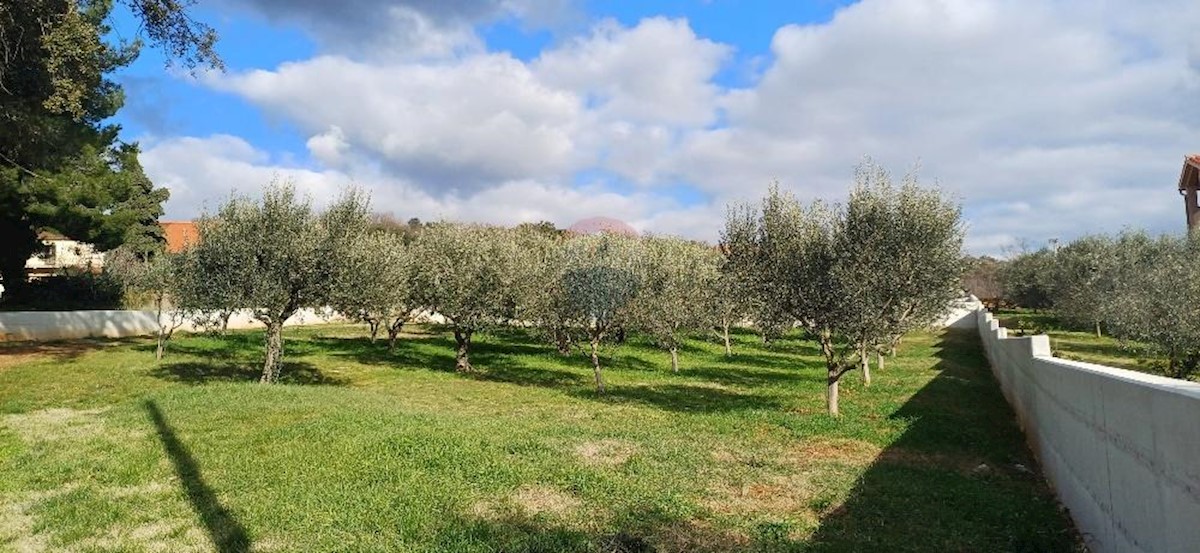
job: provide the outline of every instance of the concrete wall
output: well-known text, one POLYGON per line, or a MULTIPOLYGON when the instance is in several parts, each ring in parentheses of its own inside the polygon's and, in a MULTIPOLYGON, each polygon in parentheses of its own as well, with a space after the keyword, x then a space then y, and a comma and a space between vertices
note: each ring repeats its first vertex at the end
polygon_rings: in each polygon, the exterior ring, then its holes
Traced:
POLYGON ((990 313, 980 310, 975 313, 977 326, 994 372, 1048 478, 1094 553, 1127 552, 1179 553, 1200 551, 1200 384, 1092 364, 1051 357, 1049 339, 1044 335, 1011 339, 990 313))
MULTIPOLYGON (((0 341, 35 340, 39 341, 96 337, 116 338, 157 334, 158 328, 155 311, 113 310, 96 310, 92 311, 54 311, 0 312, 0 341)), ((287 321, 286 326, 324 323, 341 319, 332 316, 328 312, 306 309, 298 312, 287 321)), ((259 328, 264 326, 252 317, 248 309, 231 315, 229 329, 259 328)), ((190 323, 186 323, 178 329, 185 332, 198 330, 190 323)))

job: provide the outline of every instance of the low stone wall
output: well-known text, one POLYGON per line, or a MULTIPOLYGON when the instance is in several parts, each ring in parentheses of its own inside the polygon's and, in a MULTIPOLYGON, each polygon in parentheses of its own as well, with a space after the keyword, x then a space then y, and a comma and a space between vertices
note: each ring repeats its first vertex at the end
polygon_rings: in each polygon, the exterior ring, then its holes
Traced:
POLYGON ((988 311, 975 312, 977 326, 993 371, 1014 411, 1047 477, 1094 553, 1138 552, 1179 553, 1200 551, 1200 384, 1098 365, 1055 358, 1051 355, 1049 339, 1045 335, 1011 338, 988 311))
MULTIPOLYGON (((45 341, 94 337, 117 338, 157 334, 159 326, 154 311, 125 310, 91 310, 87 311, 46 311, 0 312, 0 341, 45 341)), ((289 326, 316 324, 343 320, 323 310, 304 309, 292 316, 284 325, 289 326)), ((228 328, 233 329, 262 328, 262 324, 253 318, 248 309, 234 313, 230 318, 228 328)), ((186 323, 178 329, 185 332, 199 330, 190 323, 186 323)))

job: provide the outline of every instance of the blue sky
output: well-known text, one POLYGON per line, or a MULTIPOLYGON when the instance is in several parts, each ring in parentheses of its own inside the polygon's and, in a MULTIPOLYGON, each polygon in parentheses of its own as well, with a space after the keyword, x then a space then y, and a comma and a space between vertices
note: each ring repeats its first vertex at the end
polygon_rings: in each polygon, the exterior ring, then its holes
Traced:
MULTIPOLYGON (((151 49, 118 77, 130 95, 118 117, 125 139, 143 143, 143 163, 152 179, 172 190, 168 217, 192 218, 234 191, 253 194, 269 179, 290 179, 321 203, 349 184, 370 190, 376 209, 403 217, 448 218, 505 224, 546 219, 563 226, 588 215, 618 216, 644 231, 715 240, 726 204, 755 199, 773 180, 804 198, 844 198, 855 165, 868 155, 900 176, 919 162, 922 182, 940 186, 962 201, 969 225, 968 250, 997 254, 1017 246, 1130 227, 1177 232, 1182 212, 1172 189, 1184 154, 1200 149, 1199 41, 1187 22, 1200 20, 1200 10, 1183 0, 1151 0, 1133 7, 1068 0, 889 0, 785 2, 772 1, 360 0, 337 4, 313 0, 208 0, 194 14, 219 30, 225 73, 166 71, 163 57, 151 49)), ((127 15, 116 16, 117 32, 133 32, 127 15)))

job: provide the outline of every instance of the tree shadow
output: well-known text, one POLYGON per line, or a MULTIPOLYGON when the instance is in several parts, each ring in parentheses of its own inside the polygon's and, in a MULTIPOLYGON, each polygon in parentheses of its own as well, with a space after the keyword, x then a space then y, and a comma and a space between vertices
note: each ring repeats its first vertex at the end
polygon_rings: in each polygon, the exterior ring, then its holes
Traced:
POLYGON ((642 553, 700 551, 730 553, 744 551, 771 552, 798 551, 797 544, 787 536, 759 523, 751 533, 721 528, 706 521, 667 512, 655 507, 633 506, 614 514, 615 520, 604 529, 567 525, 548 517, 518 512, 483 517, 466 515, 451 516, 443 523, 445 531, 438 533, 438 542, 431 545, 430 550, 455 551, 484 545, 487 551, 541 553, 582 552, 617 553, 642 553))
POLYGON ((570 394, 576 397, 610 404, 617 403, 646 405, 669 411, 691 413, 716 413, 760 409, 779 409, 782 405, 778 398, 756 393, 744 393, 699 385, 681 384, 663 384, 612 386, 607 387, 605 393, 600 394, 592 388, 571 390, 570 394))
POLYGON ((735 365, 727 366, 691 366, 683 365, 680 370, 681 374, 724 385, 744 387, 775 386, 779 385, 798 384, 805 381, 825 382, 823 371, 824 367, 813 363, 804 363, 797 360, 790 364, 789 370, 759 368, 751 369, 735 365))
POLYGON ((220 502, 214 491, 204 481, 198 464, 185 445, 178 438, 161 411, 153 400, 145 400, 143 406, 152 422, 187 496, 189 502, 203 524, 218 553, 242 553, 250 550, 251 540, 244 527, 220 502))
POLYGON ((311 339, 324 353, 335 356, 348 357, 361 364, 376 366, 385 366, 401 369, 442 370, 453 370, 455 365, 454 343, 449 336, 438 336, 429 335, 418 337, 408 336, 397 341, 393 349, 388 348, 386 338, 372 343, 367 337, 341 337, 315 336, 311 339))
MULTIPOLYGON (((255 382, 262 376, 262 366, 228 361, 214 362, 186 361, 184 362, 164 363, 157 366, 151 371, 151 375, 162 379, 190 384, 202 384, 214 382, 255 382)), ((306 362, 291 361, 284 363, 279 376, 279 383, 303 385, 326 385, 339 386, 348 384, 348 379, 327 375, 314 365, 306 362)))
POLYGON ((876 458, 859 479, 845 502, 823 514, 809 550, 816 552, 895 551, 991 551, 1034 552, 1083 551, 1078 535, 1041 476, 1012 412, 992 378, 977 335, 971 330, 946 330, 935 348, 938 375, 889 417, 908 422, 908 429, 876 458))
POLYGON ((47 357, 60 362, 72 361, 90 352, 113 346, 137 343, 143 341, 138 338, 119 338, 115 339, 101 338, 83 338, 79 339, 38 342, 27 341, 19 342, 0 342, 0 358, 4 358, 30 360, 42 357, 47 357))
MULTIPOLYGON (((252 352, 257 352, 264 347, 263 331, 231 331, 223 335, 212 333, 194 333, 177 336, 167 343, 167 355, 178 354, 214 359, 228 360, 249 358, 252 352)), ((156 342, 150 341, 134 348, 140 351, 154 352, 157 346, 156 342)), ((286 343, 289 354, 294 353, 291 349, 292 343, 286 343)))

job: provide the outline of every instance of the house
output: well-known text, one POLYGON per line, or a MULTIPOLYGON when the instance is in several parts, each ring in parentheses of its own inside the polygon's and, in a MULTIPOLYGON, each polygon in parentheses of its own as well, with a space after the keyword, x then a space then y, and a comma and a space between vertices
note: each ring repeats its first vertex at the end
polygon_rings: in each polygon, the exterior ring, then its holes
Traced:
POLYGON ((86 269, 97 271, 103 267, 104 259, 103 253, 95 251, 94 245, 72 239, 52 230, 47 229, 39 232, 38 237, 42 247, 25 262, 26 274, 32 279, 56 274, 67 268, 86 269))
POLYGON ((1189 231, 1193 230, 1200 226, 1200 177, 1200 154, 1193 154, 1185 157, 1184 165, 1182 169, 1178 187, 1179 193, 1184 197, 1185 205, 1186 220, 1189 231))
POLYGON ((159 224, 162 228, 166 242, 166 251, 170 253, 178 253, 197 243, 199 238, 198 228, 196 222, 192 221, 160 221, 159 224))

